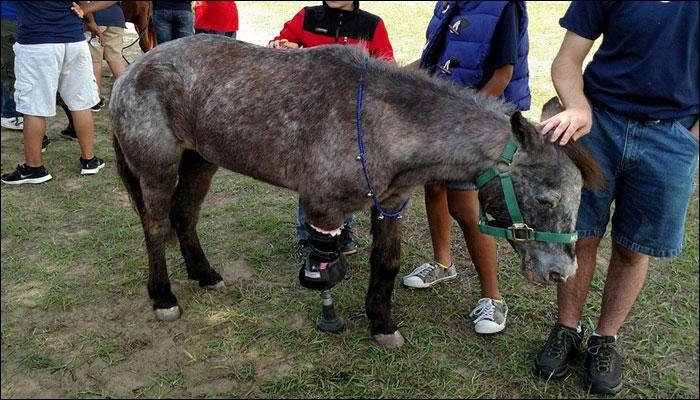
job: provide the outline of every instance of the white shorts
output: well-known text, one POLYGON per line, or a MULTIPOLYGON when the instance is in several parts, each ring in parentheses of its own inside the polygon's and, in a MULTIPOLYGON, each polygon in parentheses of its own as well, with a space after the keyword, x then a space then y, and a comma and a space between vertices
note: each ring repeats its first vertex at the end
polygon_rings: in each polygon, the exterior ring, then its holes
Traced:
POLYGON ((14 96, 17 112, 28 115, 50 117, 56 115, 56 93, 59 92, 67 107, 72 111, 77 111, 89 109, 100 101, 98 89, 92 67, 92 61, 87 42, 82 41, 70 43, 53 43, 24 45, 16 43, 12 46, 16 57, 14 66, 16 78, 14 96))

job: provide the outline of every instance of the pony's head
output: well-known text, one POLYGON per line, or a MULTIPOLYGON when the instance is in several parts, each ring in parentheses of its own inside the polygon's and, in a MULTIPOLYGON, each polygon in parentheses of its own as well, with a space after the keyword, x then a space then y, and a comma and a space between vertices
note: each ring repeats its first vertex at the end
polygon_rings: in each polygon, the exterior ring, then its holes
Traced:
MULTIPOLYGON (((577 142, 571 141, 564 147, 550 143, 547 137, 543 137, 535 126, 517 112, 511 116, 512 134, 519 147, 510 165, 498 167, 502 171, 507 171, 510 176, 524 224, 515 224, 507 203, 500 179, 492 179, 480 189, 479 197, 486 211, 493 218, 492 225, 505 229, 511 234, 509 241, 521 258, 521 269, 528 279, 543 282, 550 281, 558 283, 564 282, 577 271, 574 233, 582 186, 593 188, 600 187, 603 182, 602 171, 592 156, 577 142)), ((555 114, 561 107, 555 97, 543 106, 543 119, 555 114)))

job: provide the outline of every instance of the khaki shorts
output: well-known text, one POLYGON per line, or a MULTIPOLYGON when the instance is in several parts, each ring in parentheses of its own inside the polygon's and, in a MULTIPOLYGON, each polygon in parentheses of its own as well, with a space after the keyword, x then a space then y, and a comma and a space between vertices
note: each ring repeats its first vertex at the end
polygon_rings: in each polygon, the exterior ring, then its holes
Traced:
POLYGON ((98 28, 101 32, 101 46, 95 46, 89 45, 92 59, 93 62, 99 62, 103 59, 107 61, 115 61, 122 60, 122 50, 123 44, 124 28, 109 26, 98 26, 98 28))
POLYGON ((77 111, 89 109, 100 101, 87 42, 83 41, 68 43, 52 43, 23 45, 16 42, 13 47, 15 55, 14 71, 16 76, 14 96, 17 112, 28 115, 50 117, 56 115, 56 92, 58 91, 65 103, 71 111, 77 111))

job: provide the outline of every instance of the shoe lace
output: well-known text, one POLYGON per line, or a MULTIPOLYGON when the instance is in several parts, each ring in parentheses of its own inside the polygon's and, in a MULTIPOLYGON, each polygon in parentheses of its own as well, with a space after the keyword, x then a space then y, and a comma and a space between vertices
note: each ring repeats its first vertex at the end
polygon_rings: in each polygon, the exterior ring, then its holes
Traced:
POLYGON ((472 322, 477 323, 482 320, 493 320, 496 307, 492 300, 488 298, 484 298, 479 300, 477 305, 472 311, 469 315, 470 317, 477 316, 477 318, 472 322))
POLYGON ((437 266, 436 264, 432 263, 426 263, 422 265, 421 265, 417 271, 416 270, 414 274, 422 279, 428 276, 437 266))
POLYGON ((615 350, 612 344, 607 342, 604 342, 587 347, 589 348, 587 350, 590 355, 594 357, 595 369, 602 373, 606 373, 610 371, 612 364, 615 350))
POLYGON ((550 338, 549 345, 547 351, 550 357, 555 358, 559 358, 568 352, 571 344, 575 343, 577 337, 575 333, 570 330, 560 327, 550 338))

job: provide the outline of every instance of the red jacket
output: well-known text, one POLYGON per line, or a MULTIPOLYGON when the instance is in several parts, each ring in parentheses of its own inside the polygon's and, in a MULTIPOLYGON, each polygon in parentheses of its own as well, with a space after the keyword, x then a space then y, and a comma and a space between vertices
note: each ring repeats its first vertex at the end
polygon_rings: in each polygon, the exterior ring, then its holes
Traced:
POLYGON ((372 56, 394 62, 393 50, 388 37, 388 33, 381 18, 363 10, 345 11, 328 7, 325 3, 321 6, 306 7, 294 16, 292 20, 285 23, 281 32, 274 40, 286 39, 297 44, 301 47, 311 47, 332 44, 362 44, 372 56))
POLYGON ((205 29, 223 32, 229 32, 238 31, 239 28, 238 13, 236 5, 234 1, 195 1, 194 7, 195 17, 194 25, 195 29, 205 29))

